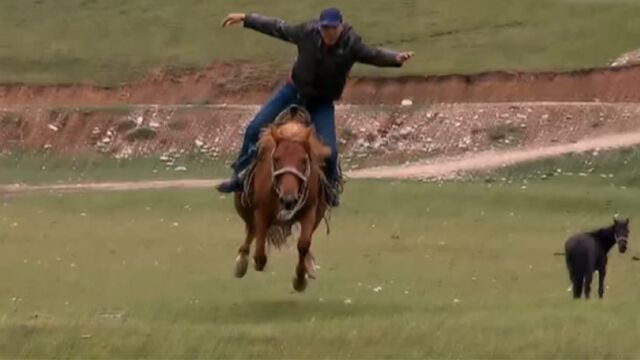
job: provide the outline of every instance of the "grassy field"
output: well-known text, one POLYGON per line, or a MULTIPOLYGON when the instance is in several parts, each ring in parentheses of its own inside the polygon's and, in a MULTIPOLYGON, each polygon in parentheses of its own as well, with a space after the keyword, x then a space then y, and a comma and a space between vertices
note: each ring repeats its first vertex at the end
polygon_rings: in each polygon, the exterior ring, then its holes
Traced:
MULTIPOLYGON (((531 165, 511 174, 514 183, 449 183, 441 185, 404 182, 352 181, 347 184, 343 207, 333 215, 331 236, 318 232, 313 247, 320 266, 319 277, 304 294, 293 294, 290 283, 295 260, 294 250, 272 251, 266 273, 249 272, 242 281, 232 278, 233 259, 242 237, 242 224, 232 209, 232 201, 209 191, 161 191, 20 196, 0 200, 0 357, 17 358, 68 357, 167 358, 506 358, 638 358, 640 354, 634 340, 640 328, 637 315, 640 273, 630 256, 637 254, 632 227, 629 254, 611 254, 605 301, 574 302, 566 290, 569 283, 562 257, 553 256, 570 232, 606 224, 617 211, 637 219, 640 214, 640 183, 617 183, 634 176, 633 161, 622 153, 608 159, 616 171, 615 177, 554 176, 546 180, 531 177, 523 188, 523 178, 538 171, 531 165)), ((567 169, 582 162, 575 160, 560 160, 567 169)))
MULTIPOLYGON (((44 1, 4 1, 0 13, 0 82, 16 81, 32 83, 89 82, 110 85, 134 79, 152 68, 160 66, 201 67, 215 60, 250 60, 281 67, 290 65, 295 48, 241 29, 222 30, 219 26, 222 16, 232 11, 265 13, 295 22, 315 17, 326 2, 318 0, 297 1, 277 0, 267 2, 210 0, 112 0, 108 1, 72 0, 44 1)), ((371 44, 417 52, 417 57, 403 69, 383 71, 369 67, 357 67, 356 72, 362 74, 393 75, 403 73, 463 73, 499 69, 568 69, 603 65, 610 59, 639 46, 637 38, 640 28, 636 15, 640 9, 640 0, 609 1, 587 0, 483 0, 407 0, 392 2, 381 0, 351 0, 340 2, 346 17, 371 44)))

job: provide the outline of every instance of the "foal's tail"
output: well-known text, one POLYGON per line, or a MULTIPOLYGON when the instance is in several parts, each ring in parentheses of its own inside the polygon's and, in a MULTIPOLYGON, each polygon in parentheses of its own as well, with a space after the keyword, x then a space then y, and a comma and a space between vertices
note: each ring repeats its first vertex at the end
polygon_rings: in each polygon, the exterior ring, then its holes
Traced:
POLYGON ((565 254, 565 258, 568 272, 573 289, 574 298, 579 298, 581 295, 583 287, 584 279, 586 272, 586 264, 580 258, 576 259, 576 256, 571 256, 571 254, 565 254))
POLYGON ((569 256, 565 256, 565 259, 567 270, 569 274, 570 280, 573 285, 574 282, 575 264, 574 265, 569 256))

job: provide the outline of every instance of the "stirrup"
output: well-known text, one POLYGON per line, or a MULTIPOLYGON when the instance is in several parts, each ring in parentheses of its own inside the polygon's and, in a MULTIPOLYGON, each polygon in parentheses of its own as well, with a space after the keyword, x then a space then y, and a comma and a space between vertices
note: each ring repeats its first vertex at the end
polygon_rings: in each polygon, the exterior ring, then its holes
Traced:
POLYGON ((337 207, 339 204, 340 191, 340 187, 339 183, 335 183, 331 185, 327 183, 327 185, 325 189, 325 200, 328 206, 331 207, 337 207))

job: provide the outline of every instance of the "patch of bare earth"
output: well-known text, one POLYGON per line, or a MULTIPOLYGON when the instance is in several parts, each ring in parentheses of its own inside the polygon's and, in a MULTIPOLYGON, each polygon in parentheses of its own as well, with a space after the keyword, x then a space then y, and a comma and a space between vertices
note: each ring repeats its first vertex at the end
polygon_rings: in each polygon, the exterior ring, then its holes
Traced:
POLYGON ((640 65, 640 49, 636 49, 625 53, 620 56, 611 62, 610 65, 612 67, 619 67, 635 65, 640 65))
MULTIPOLYGON (((567 72, 490 72, 466 75, 410 76, 391 78, 354 77, 348 82, 342 102, 352 104, 396 104, 406 98, 413 99, 414 103, 455 102, 567 101, 640 102, 640 66, 630 66, 589 69, 567 72)), ((37 86, 21 84, 10 84, 0 85, 0 106, 24 105, 37 106, 99 106, 119 104, 259 104, 267 99, 276 87, 284 82, 287 76, 287 71, 275 71, 267 64, 217 62, 204 69, 180 72, 160 70, 151 73, 141 81, 112 87, 102 87, 79 84, 37 86)))
MULTIPOLYGON (((369 167, 382 164, 401 163, 423 159, 457 156, 491 150, 568 143, 590 137, 634 131, 640 129, 640 104, 568 103, 538 103, 481 103, 393 106, 348 105, 337 107, 338 134, 343 165, 348 168, 369 167)), ((142 106, 116 111, 112 109, 75 110, 18 108, 0 109, 0 153, 7 154, 24 150, 55 153, 76 156, 84 154, 102 154, 119 158, 142 156, 157 156, 166 160, 196 154, 215 159, 233 157, 238 150, 246 124, 258 110, 258 106, 142 106)))

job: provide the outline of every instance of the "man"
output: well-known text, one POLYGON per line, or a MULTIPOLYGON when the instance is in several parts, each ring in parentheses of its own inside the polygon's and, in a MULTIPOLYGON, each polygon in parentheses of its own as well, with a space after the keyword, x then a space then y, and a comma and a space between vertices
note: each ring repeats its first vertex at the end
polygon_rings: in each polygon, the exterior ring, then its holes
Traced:
MULTIPOLYGON (((258 112, 245 131, 244 140, 238 159, 232 166, 234 173, 231 179, 218 185, 219 192, 232 193, 242 189, 242 181, 239 175, 251 162, 255 154, 261 130, 275 120, 278 114, 292 104, 302 105, 309 111, 313 125, 318 136, 332 151, 331 156, 326 160, 325 172, 327 179, 332 186, 339 182, 337 142, 336 138, 334 101, 341 97, 348 75, 355 62, 365 63, 381 67, 399 67, 413 55, 412 51, 399 53, 367 46, 353 29, 343 21, 341 11, 335 8, 329 8, 322 11, 318 19, 295 25, 290 25, 279 19, 253 14, 232 13, 228 15, 222 23, 223 27, 241 23, 246 27, 296 45, 298 49, 298 56, 287 81, 258 112)), ((339 206, 337 192, 327 199, 330 207, 339 206)))

